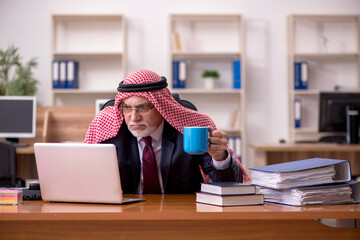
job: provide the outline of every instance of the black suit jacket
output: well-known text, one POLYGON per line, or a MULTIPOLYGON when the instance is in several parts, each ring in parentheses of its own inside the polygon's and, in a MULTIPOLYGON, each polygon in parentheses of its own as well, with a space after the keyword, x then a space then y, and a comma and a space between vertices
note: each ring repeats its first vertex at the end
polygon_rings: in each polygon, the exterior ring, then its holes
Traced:
MULTIPOLYGON (((161 156, 161 175, 165 193, 186 193, 195 192, 200 190, 200 183, 203 181, 199 167, 201 165, 203 172, 209 175, 213 182, 232 181, 242 182, 242 173, 240 167, 234 159, 231 159, 231 165, 228 169, 222 170, 215 169, 211 164, 212 160, 211 156, 207 153, 200 155, 190 155, 183 151, 183 135, 165 121, 162 139, 161 156)), ((116 137, 109 139, 102 143, 111 143, 115 145, 117 149, 118 162, 122 187, 124 193, 136 193, 139 185, 141 168, 137 140, 128 130, 127 126, 124 121, 116 137)))

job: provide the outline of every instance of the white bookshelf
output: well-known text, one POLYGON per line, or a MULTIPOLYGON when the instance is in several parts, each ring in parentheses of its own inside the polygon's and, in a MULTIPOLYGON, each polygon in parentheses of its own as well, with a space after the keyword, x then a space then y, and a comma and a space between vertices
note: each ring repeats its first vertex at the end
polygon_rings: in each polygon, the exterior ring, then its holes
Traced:
POLYGON ((182 98, 190 101, 195 104, 199 111, 208 115, 212 118, 219 129, 226 132, 230 136, 241 136, 241 156, 244 164, 246 159, 245 152, 246 141, 245 122, 245 80, 244 67, 245 63, 243 45, 243 20, 241 15, 197 14, 172 14, 169 18, 169 43, 170 48, 169 65, 170 69, 169 86, 173 92, 179 93, 182 98), (173 88, 172 76, 173 70, 173 61, 186 60, 186 88, 173 88), (204 89, 204 81, 201 76, 203 70, 216 70, 221 74, 214 89, 204 89), (233 89, 233 60, 241 60, 241 89, 233 89), (174 39, 174 33, 178 34, 181 49, 177 48, 174 39), (238 114, 234 125, 232 127, 233 115, 236 110, 238 114))
POLYGON ((289 138, 290 142, 305 140, 317 140, 321 137, 328 134, 318 132, 319 110, 319 96, 321 91, 332 92, 337 91, 356 92, 360 91, 359 28, 359 16, 353 15, 292 15, 288 17, 288 67, 289 119, 289 138), (294 83, 294 61, 306 61, 309 65, 308 89, 304 90, 295 90, 294 83), (294 102, 297 97, 301 100, 301 128, 295 128, 294 117, 294 102))
POLYGON ((74 60, 79 62, 79 89, 52 89, 52 101, 53 105, 94 105, 96 100, 102 98, 114 98, 118 84, 126 75, 126 24, 125 17, 121 15, 52 15, 52 60, 74 60))

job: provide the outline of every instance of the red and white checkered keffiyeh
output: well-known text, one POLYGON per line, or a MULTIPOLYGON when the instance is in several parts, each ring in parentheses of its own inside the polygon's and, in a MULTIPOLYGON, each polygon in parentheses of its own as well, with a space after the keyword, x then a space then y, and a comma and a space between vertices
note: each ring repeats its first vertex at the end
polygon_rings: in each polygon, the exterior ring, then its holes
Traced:
MULTIPOLYGON (((116 96, 114 106, 110 106, 99 112, 90 125, 86 135, 84 143, 96 144, 116 136, 124 119, 122 112, 122 107, 121 102, 126 98, 132 96, 141 96, 146 98, 154 105, 156 109, 164 118, 168 123, 180 132, 183 133, 183 128, 192 126, 203 127, 211 127, 216 131, 216 127, 213 121, 206 115, 201 113, 184 107, 175 100, 167 87, 157 90, 137 92, 119 92, 116 96)), ((149 70, 139 70, 129 75, 124 81, 123 84, 140 84, 157 82, 163 80, 160 76, 154 72, 149 70)), ((245 183, 251 180, 245 171, 234 153, 229 147, 229 151, 234 159, 239 163, 243 174, 243 179, 245 183)), ((204 181, 210 180, 208 176, 203 174, 204 181)))

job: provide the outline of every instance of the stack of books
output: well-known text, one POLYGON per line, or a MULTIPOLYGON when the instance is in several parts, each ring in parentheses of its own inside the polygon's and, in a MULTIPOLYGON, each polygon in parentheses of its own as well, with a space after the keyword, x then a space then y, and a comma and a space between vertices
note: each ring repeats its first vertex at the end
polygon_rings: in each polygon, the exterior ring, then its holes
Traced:
POLYGON ((356 203, 360 201, 360 182, 351 181, 351 174, 350 161, 342 160, 316 158, 296 161, 277 164, 254 168, 251 167, 252 183, 259 186, 259 192, 264 195, 265 202, 270 202, 296 206, 310 205, 315 204, 333 204, 356 203))
POLYGON ((196 193, 196 202, 220 206, 230 206, 253 205, 259 205, 264 203, 264 195, 257 193, 257 189, 255 185, 235 182, 214 182, 212 183, 201 183, 201 191, 196 193))

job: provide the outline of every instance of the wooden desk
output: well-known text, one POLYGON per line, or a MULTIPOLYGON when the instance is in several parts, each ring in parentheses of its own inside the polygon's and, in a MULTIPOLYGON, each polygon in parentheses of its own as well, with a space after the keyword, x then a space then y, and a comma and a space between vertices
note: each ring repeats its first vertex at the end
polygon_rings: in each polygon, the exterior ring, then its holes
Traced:
POLYGON ((351 164, 352 176, 360 176, 360 144, 349 145, 345 144, 327 144, 323 143, 305 144, 293 144, 289 143, 283 144, 271 144, 255 143, 251 143, 248 145, 255 150, 255 166, 261 166, 285 162, 305 159, 312 158, 328 158, 345 160, 349 160, 351 164))
POLYGON ((337 239, 360 239, 360 229, 346 229, 329 227, 318 222, 314 219, 347 219, 352 222, 355 228, 355 219, 360 219, 360 204, 296 207, 273 204, 268 204, 256 206, 220 207, 195 203, 195 194, 181 195, 144 195, 145 202, 122 205, 84 204, 56 203, 45 203, 41 201, 27 201, 18 206, 0 206, 0 239, 128 239, 223 239, 337 239))

